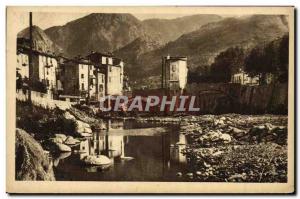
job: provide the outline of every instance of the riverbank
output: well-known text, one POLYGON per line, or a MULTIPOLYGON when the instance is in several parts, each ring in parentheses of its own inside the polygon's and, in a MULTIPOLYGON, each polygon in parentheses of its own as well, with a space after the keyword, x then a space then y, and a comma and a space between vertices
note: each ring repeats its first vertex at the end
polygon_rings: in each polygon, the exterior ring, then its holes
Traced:
MULTIPOLYGON (((163 171, 161 180, 187 181, 248 182, 286 182, 287 178, 287 115, 242 115, 236 114, 214 115, 201 115, 197 116, 183 115, 163 117, 117 117, 119 122, 104 125, 103 120, 91 112, 80 107, 73 107, 67 110, 54 109, 52 110, 30 105, 24 102, 17 102, 17 127, 24 129, 35 139, 40 143, 44 151, 48 151, 53 158, 53 163, 59 174, 64 176, 64 171, 59 162, 64 159, 72 161, 66 168, 73 167, 75 163, 81 168, 76 175, 88 175, 83 172, 88 168, 82 165, 108 163, 108 156, 111 163, 121 161, 120 170, 124 165, 124 152, 134 161, 129 165, 140 165, 144 156, 151 155, 146 158, 149 164, 159 165, 152 163, 154 157, 160 159, 159 157, 169 158, 173 165, 185 164, 176 168, 169 168, 167 162, 164 168, 172 169, 163 171), (141 147, 140 150, 145 150, 142 155, 137 152, 136 145, 155 144, 153 150, 149 146, 145 148, 141 147), (162 127, 167 127, 167 133, 162 132, 155 132, 162 127), (134 121, 134 125, 124 126, 127 120, 134 121), (112 125, 110 131, 100 131, 108 128, 106 125, 112 125), (164 179, 165 172, 171 175, 164 179), (98 143, 96 148, 92 143, 98 143), (78 162, 73 160, 78 157, 78 162), (168 128, 169 124, 174 128, 168 128), (96 150, 95 154, 90 152, 96 150), (102 155, 108 153, 106 157, 102 155), (146 128, 150 131, 148 134, 146 128), (155 156, 151 156, 155 152, 155 156)), ((146 174, 142 172, 145 168, 136 167, 142 171, 136 171, 133 167, 131 172, 146 174)), ((59 179, 69 180, 61 175, 59 179)), ((102 179, 101 172, 97 176, 102 179)), ((115 176, 110 170, 110 176, 115 176)), ((116 176, 119 180, 123 176, 116 176)), ((164 160, 163 165, 168 161, 164 160)), ((107 171, 103 171, 104 176, 107 171)), ((143 177, 135 177, 139 179, 143 177)))
POLYGON ((45 171, 42 172, 39 165, 42 164, 48 159, 49 163, 45 164, 51 167, 51 161, 52 157, 57 157, 61 158, 61 154, 68 152, 72 152, 72 148, 78 144, 87 137, 91 136, 94 130, 104 128, 103 125, 102 120, 91 117, 84 112, 72 107, 66 110, 62 110, 58 108, 49 109, 26 102, 17 101, 16 112, 16 124, 17 128, 16 135, 16 146, 19 151, 16 155, 16 175, 18 180, 53 180, 56 178, 44 176, 45 171), (35 143, 33 147, 37 153, 29 153, 33 150, 28 150, 25 146, 33 145, 33 141, 35 143), (29 164, 30 169, 23 168, 25 164, 29 164), (37 177, 38 173, 45 177, 37 177), (36 154, 40 154, 36 158, 36 154), (38 160, 40 156, 41 160, 38 160))
POLYGON ((179 171, 177 174, 179 178, 186 178, 192 181, 249 182, 287 182, 287 116, 276 116, 272 115, 254 116, 232 115, 224 115, 220 116, 205 116, 205 120, 200 120, 196 122, 182 124, 180 130, 182 134, 188 135, 191 140, 190 144, 185 147, 181 152, 187 157, 189 164, 193 165, 191 170, 186 173, 179 171))

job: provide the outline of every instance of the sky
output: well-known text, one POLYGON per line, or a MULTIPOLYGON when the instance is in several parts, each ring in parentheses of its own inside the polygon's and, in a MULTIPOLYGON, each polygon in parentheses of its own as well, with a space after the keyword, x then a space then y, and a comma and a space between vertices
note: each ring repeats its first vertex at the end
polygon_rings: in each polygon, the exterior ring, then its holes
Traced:
MULTIPOLYGON (((52 14, 54 13, 49 13, 41 12, 39 13, 33 13, 33 25, 36 25, 43 29, 46 29, 53 26, 65 25, 67 23, 74 20, 85 16, 91 13, 55 13, 55 15, 52 14)), ((184 16, 188 16, 185 14, 132 14, 136 17, 141 20, 152 18, 172 19, 184 16)), ((27 13, 22 13, 20 17, 18 18, 21 20, 20 29, 21 30, 29 26, 29 14, 27 13)))
MULTIPOLYGON (((60 12, 53 15, 52 11, 51 13, 43 12, 34 12, 33 15, 33 25, 36 25, 43 29, 46 29, 50 27, 64 25, 69 22, 85 16, 91 13, 62 13, 60 12)), ((171 19, 177 18, 179 17, 188 16, 188 14, 180 14, 173 13, 175 14, 133 14, 137 19, 143 20, 152 18, 171 19)), ((20 13, 20 16, 17 18, 21 20, 20 21, 18 29, 20 31, 29 26, 29 14, 27 13, 20 13)))

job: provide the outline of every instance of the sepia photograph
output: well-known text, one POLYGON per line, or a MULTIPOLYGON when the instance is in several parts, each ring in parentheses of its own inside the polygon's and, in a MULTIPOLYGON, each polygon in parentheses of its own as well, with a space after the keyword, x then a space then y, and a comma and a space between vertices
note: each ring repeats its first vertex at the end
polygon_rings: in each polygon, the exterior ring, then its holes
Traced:
POLYGON ((7 7, 7 92, 8 124, 11 128, 7 132, 7 191, 14 193, 206 193, 294 193, 294 7, 115 7, 7 7))

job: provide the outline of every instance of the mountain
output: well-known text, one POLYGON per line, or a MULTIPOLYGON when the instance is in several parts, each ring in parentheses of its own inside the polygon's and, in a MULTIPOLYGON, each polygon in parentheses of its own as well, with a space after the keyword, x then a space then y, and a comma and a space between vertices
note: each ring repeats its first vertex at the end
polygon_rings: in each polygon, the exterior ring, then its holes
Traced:
POLYGON ((84 17, 70 22, 62 26, 57 26, 49 28, 45 30, 46 34, 56 43, 60 45, 64 50, 65 55, 71 57, 78 55, 85 55, 92 51, 111 52, 130 43, 131 42, 141 35, 144 34, 141 22, 131 14, 122 14, 94 13, 84 17))
POLYGON ((288 32, 288 25, 285 16, 273 15, 255 15, 251 16, 236 18, 227 18, 220 21, 207 24, 195 31, 183 35, 176 40, 168 43, 164 46, 158 49, 143 54, 139 56, 135 63, 134 67, 130 67, 129 75, 132 80, 142 79, 144 80, 150 76, 160 76, 161 57, 166 55, 177 56, 187 56, 188 60, 189 70, 193 71, 203 67, 212 63, 216 55, 230 47, 239 46, 243 48, 251 48, 257 45, 263 44, 282 36, 288 32), (138 75, 134 71, 139 71, 138 75), (141 74, 143 74, 143 78, 141 78, 141 74))
MULTIPOLYGON (((43 52, 47 52, 47 51, 60 53, 62 50, 62 48, 54 43, 45 33, 42 29, 37 26, 33 26, 32 33, 33 38, 33 42, 34 48, 38 50, 43 52)), ((25 29, 18 33, 17 37, 20 38, 24 38, 29 39, 29 28, 25 28, 25 29)))
POLYGON ((201 15, 194 15, 172 19, 151 19, 145 20, 141 22, 145 33, 127 45, 115 51, 114 54, 124 60, 126 64, 126 71, 130 71, 137 64, 137 61, 142 54, 155 50, 163 46, 169 42, 178 39, 182 35, 186 33, 191 32, 198 29, 203 25, 212 22, 221 21, 222 17, 215 15, 210 14, 208 15, 205 14, 201 15))
POLYGON ((139 47, 144 52, 147 50, 152 50, 151 46, 156 48, 168 42, 176 39, 183 34, 197 29, 208 22, 213 22, 221 19, 221 17, 216 15, 196 15, 169 20, 165 19, 152 19, 141 21, 132 15, 128 14, 98 13, 94 13, 70 22, 62 26, 57 26, 49 28, 45 30, 46 34, 57 44, 63 48, 66 56, 72 57, 79 54, 84 55, 91 51, 113 52, 125 47, 125 49, 131 51, 131 46, 134 50, 139 47))
POLYGON ((146 31, 152 35, 155 35, 162 40, 162 43, 167 43, 167 42, 175 40, 182 35, 196 30, 200 28, 203 25, 213 22, 219 21, 223 18, 222 17, 218 15, 208 14, 202 14, 198 15, 194 15, 176 18, 174 19, 149 19, 142 21, 142 23, 146 31))

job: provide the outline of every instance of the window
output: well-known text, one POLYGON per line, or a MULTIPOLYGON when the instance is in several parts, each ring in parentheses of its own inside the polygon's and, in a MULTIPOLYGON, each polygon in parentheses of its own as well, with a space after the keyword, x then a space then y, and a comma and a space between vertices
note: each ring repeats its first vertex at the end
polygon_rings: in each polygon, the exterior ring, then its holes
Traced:
POLYGON ((102 77, 102 83, 104 83, 104 75, 100 76, 102 77))
POLYGON ((84 74, 81 74, 81 78, 84 78, 84 74))
POLYGON ((112 72, 112 66, 109 66, 109 72, 112 72))
POLYGON ((176 72, 176 65, 171 65, 172 71, 172 72, 176 72))
POLYGON ((109 82, 111 82, 111 77, 109 77, 109 82))
POLYGON ((103 85, 101 85, 103 84, 99 85, 99 92, 103 92, 103 85))
POLYGON ((84 83, 82 83, 81 86, 81 90, 84 90, 84 83))

